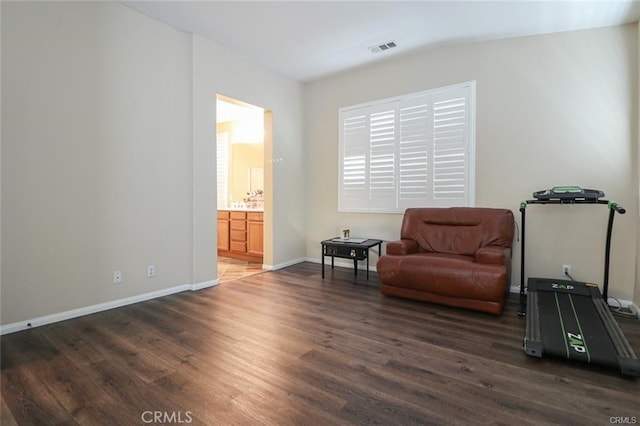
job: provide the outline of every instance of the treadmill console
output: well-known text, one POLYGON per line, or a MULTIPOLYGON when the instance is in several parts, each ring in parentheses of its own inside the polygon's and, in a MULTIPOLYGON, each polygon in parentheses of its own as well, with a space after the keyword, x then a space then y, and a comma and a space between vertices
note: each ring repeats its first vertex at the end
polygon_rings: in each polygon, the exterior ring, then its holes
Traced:
POLYGON ((574 201, 578 200, 591 201, 595 201, 605 196, 604 192, 600 190, 589 189, 585 189, 578 186, 558 186, 550 189, 533 192, 533 197, 538 200, 548 201, 546 200, 574 201))

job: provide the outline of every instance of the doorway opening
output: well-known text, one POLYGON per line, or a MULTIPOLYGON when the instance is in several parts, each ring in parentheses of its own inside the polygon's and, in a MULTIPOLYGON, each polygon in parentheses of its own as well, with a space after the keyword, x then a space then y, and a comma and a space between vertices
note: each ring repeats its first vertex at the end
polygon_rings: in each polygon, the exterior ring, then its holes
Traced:
POLYGON ((260 107, 222 95, 217 95, 216 104, 216 116, 217 136, 216 141, 217 163, 217 215, 218 281, 222 283, 263 272, 264 259, 271 256, 270 250, 265 250, 265 229, 270 229, 269 223, 265 223, 265 208, 269 203, 264 201, 272 199, 272 194, 268 193, 271 188, 265 174, 265 145, 270 151, 271 135, 270 111, 260 107))

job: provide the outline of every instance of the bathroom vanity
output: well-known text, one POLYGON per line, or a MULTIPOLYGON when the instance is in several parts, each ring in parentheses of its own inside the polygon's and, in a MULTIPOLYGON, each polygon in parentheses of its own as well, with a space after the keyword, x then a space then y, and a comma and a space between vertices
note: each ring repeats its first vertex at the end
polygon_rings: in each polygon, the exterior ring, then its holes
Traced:
POLYGON ((252 261, 261 263, 263 260, 263 246, 264 214, 262 210, 252 209, 226 209, 217 211, 218 249, 218 255, 228 257, 252 261))

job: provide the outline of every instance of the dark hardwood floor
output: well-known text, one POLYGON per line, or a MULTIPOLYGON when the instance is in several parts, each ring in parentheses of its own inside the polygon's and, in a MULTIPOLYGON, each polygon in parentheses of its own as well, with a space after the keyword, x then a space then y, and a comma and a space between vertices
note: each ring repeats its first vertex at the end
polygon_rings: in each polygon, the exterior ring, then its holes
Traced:
MULTIPOLYGON (((4 336, 1 340, 1 425, 66 424, 106 424, 123 425, 171 423, 219 425, 268 424, 280 425, 369 424, 519 424, 608 425, 615 421, 640 422, 640 381, 621 377, 615 370, 548 359, 533 359, 522 352, 525 322, 516 315, 517 299, 513 294, 502 317, 382 296, 376 273, 367 281, 362 273, 354 280, 352 269, 328 269, 324 281, 320 276, 320 264, 304 263, 281 270, 263 273, 195 292, 187 292, 4 336)), ((618 319, 635 352, 640 354, 640 325, 638 320, 618 319)))

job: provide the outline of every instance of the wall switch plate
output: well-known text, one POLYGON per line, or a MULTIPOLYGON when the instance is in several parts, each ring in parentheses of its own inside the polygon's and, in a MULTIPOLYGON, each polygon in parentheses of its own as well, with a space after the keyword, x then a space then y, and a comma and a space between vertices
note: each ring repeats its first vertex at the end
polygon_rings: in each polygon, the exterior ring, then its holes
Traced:
POLYGON ((147 268, 147 278, 149 278, 154 277, 156 273, 155 269, 155 265, 149 265, 147 268))
POLYGON ((120 271, 114 271, 113 274, 113 284, 118 284, 122 282, 122 272, 120 271))

